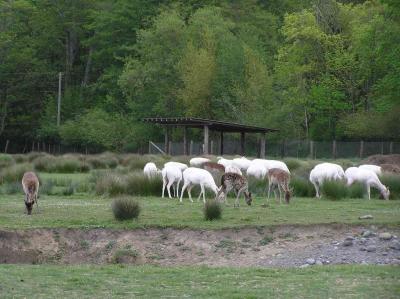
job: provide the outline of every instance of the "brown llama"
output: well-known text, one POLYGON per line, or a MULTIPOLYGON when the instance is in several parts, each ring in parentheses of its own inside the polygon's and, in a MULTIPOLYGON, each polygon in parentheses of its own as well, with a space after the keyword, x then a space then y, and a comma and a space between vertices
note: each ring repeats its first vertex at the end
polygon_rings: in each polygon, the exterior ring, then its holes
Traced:
POLYGON ((25 205, 27 210, 27 214, 31 216, 33 206, 35 202, 39 210, 38 203, 38 202, 39 180, 34 172, 26 172, 23 177, 22 180, 22 184, 25 195, 25 205))
POLYGON ((248 191, 248 183, 247 179, 243 176, 239 174, 235 173, 225 173, 221 179, 221 186, 218 192, 216 199, 224 198, 221 200, 227 202, 227 194, 233 189, 236 195, 236 200, 233 207, 239 206, 239 198, 242 192, 244 193, 245 200, 248 205, 251 205, 252 199, 251 192, 248 191))
MULTIPOLYGON (((276 168, 273 168, 268 170, 268 175, 267 173, 268 181, 268 198, 269 200, 271 188, 273 187, 277 187, 279 191, 279 202, 281 203, 282 192, 284 192, 286 203, 289 203, 292 195, 291 193, 292 193, 289 187, 290 179, 290 173, 284 170, 276 168)), ((275 199, 277 196, 276 189, 274 189, 275 199)))

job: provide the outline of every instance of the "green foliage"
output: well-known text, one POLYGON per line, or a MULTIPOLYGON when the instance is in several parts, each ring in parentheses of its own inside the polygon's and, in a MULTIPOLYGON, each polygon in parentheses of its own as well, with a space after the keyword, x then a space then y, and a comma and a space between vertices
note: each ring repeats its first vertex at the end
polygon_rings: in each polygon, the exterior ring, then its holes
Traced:
POLYGON ((12 183, 21 182, 23 177, 24 173, 29 171, 33 171, 34 168, 32 164, 28 163, 24 163, 22 164, 15 164, 8 167, 0 170, 0 182, 3 183, 12 183))
POLYGON ((291 178, 291 185, 293 188, 294 192, 294 196, 299 197, 314 197, 315 195, 315 190, 313 186, 309 181, 308 179, 296 176, 295 176, 291 178))
POLYGON ((15 163, 15 162, 12 156, 7 154, 0 154, 0 168, 7 167, 15 163))
POLYGON ((33 160, 33 164, 36 170, 44 172, 57 173, 65 173, 84 172, 88 172, 90 169, 89 165, 75 157, 62 156, 58 157, 53 156, 49 155, 44 155, 33 160))
POLYGON ((399 199, 400 197, 400 175, 395 175, 385 174, 380 178, 382 183, 389 188, 390 192, 390 199, 399 199))
POLYGON ((348 188, 348 197, 351 198, 363 198, 365 193, 366 193, 365 187, 361 184, 359 183, 355 183, 349 187, 348 188))
POLYGON ((112 263, 118 264, 131 263, 135 263, 135 262, 139 256, 139 252, 137 250, 133 249, 118 249, 114 254, 112 258, 112 263))
POLYGON ((324 182, 321 188, 321 192, 323 196, 331 200, 340 200, 346 198, 348 194, 348 189, 344 182, 332 180, 329 180, 324 182))
POLYGON ((120 221, 125 220, 137 219, 139 215, 141 210, 140 209, 139 203, 131 198, 125 197, 121 197, 113 200, 111 207, 115 218, 116 219, 120 221))
POLYGON ((222 213, 222 208, 220 203, 219 203, 215 200, 207 200, 203 208, 204 218, 206 220, 211 221, 221 219, 222 213))

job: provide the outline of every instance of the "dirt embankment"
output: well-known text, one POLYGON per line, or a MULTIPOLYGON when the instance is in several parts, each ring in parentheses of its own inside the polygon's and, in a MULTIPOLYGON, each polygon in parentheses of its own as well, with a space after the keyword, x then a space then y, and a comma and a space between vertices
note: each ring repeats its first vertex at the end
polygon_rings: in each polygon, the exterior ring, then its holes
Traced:
POLYGON ((370 164, 377 165, 381 166, 384 172, 400 174, 400 154, 395 154, 391 155, 376 155, 370 156, 362 162, 364 163, 362 164, 370 164))
POLYGON ((91 263, 95 264, 118 263, 172 265, 247 266, 289 267, 310 264, 337 264, 358 263, 381 264, 400 264, 400 244, 397 236, 400 232, 400 228, 380 229, 375 227, 321 226, 283 226, 274 228, 256 228, 213 230, 186 230, 164 229, 128 230, 109 230, 101 229, 85 230, 63 229, 43 229, 12 231, 0 231, 0 263, 41 263, 72 264, 91 263), (385 239, 380 236, 383 232, 389 232, 385 239))

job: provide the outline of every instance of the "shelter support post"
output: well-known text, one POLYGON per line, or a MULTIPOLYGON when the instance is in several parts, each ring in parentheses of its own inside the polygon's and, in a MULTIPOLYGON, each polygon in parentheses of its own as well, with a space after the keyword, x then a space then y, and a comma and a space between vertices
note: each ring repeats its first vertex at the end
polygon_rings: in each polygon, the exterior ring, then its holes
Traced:
POLYGON ((165 137, 164 148, 164 152, 168 154, 169 152, 169 143, 170 135, 169 137, 170 131, 170 130, 168 126, 166 126, 164 131, 165 137))
POLYGON ((240 153, 243 157, 245 154, 245 132, 241 132, 240 145, 241 153, 240 153))
POLYGON ((220 131, 220 155, 223 156, 224 150, 224 136, 223 131, 220 131))
POLYGON ((207 155, 209 154, 209 127, 208 125, 204 125, 204 154, 207 155))
POLYGON ((185 125, 183 132, 183 153, 184 155, 188 155, 187 140, 187 129, 185 125))
POLYGON ((260 142, 260 158, 264 159, 265 157, 265 145, 266 137, 266 133, 262 133, 261 135, 260 142))

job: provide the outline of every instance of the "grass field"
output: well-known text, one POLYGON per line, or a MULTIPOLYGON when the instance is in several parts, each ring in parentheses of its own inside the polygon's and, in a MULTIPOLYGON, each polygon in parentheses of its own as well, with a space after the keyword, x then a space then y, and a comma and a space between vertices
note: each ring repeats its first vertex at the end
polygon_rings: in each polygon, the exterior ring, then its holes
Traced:
POLYGON ((0 265, 0 290, 2 298, 129 298, 137 297, 154 298, 166 297, 173 298, 269 298, 273 297, 278 298, 397 298, 400 293, 399 271, 398 267, 382 266, 328 266, 303 269, 276 269, 244 268, 236 269, 228 268, 178 267, 166 268, 150 266, 131 267, 127 266, 62 266, 0 265))
POLYGON ((39 228, 98 228, 121 228, 164 227, 208 229, 213 229, 252 226, 263 226, 293 224, 328 224, 332 223, 355 224, 375 224, 400 225, 400 201, 396 200, 392 201, 356 199, 345 199, 338 201, 332 201, 309 198, 296 198, 289 204, 279 204, 273 200, 269 200, 269 206, 263 207, 266 202, 266 198, 256 198, 251 206, 247 206, 242 199, 240 208, 233 208, 233 199, 230 199, 230 206, 223 207, 222 219, 215 221, 204 221, 202 212, 203 202, 190 203, 186 197, 181 205, 177 199, 163 199, 159 197, 136 197, 142 208, 142 212, 138 221, 129 221, 119 222, 114 219, 111 210, 111 199, 84 194, 64 197, 60 196, 42 196, 39 201, 40 212, 38 213, 35 206, 32 217, 24 214, 25 208, 22 195, 3 195, 0 200, 0 228, 18 229, 39 228), (370 214, 375 218, 368 220, 360 220, 359 216, 370 214))

